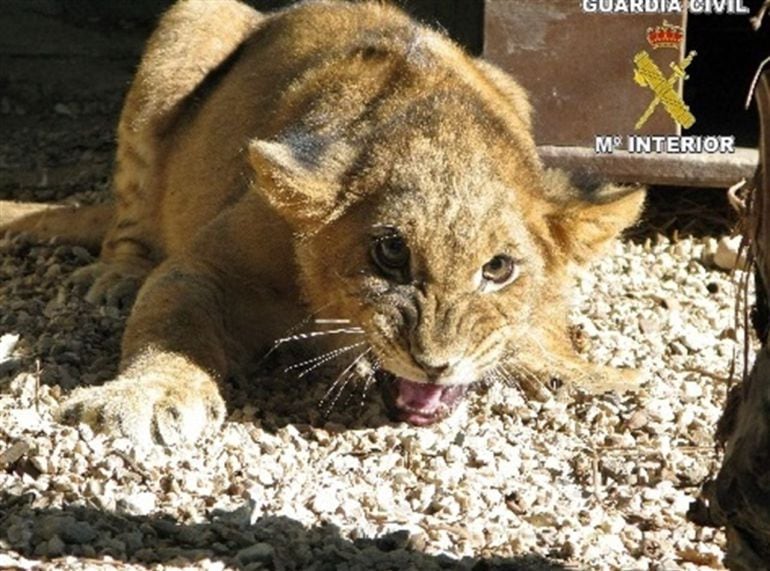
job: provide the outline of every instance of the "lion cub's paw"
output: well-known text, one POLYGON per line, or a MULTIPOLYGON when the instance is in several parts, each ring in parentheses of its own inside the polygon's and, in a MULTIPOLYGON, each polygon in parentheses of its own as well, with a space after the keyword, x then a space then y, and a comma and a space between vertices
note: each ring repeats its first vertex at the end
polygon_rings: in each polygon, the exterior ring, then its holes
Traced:
POLYGON ((65 422, 85 422, 97 430, 127 437, 141 446, 160 444, 168 446, 193 443, 204 435, 220 428, 225 416, 225 406, 214 382, 196 383, 183 380, 158 378, 149 373, 140 377, 130 376, 121 377, 100 387, 82 388, 75 391, 59 411, 59 418, 65 422))
POLYGON ((526 375, 522 375, 519 379, 519 385, 529 399, 544 402, 555 396, 559 398, 572 398, 579 392, 597 395, 607 392, 623 393, 630 391, 637 391, 647 379, 646 371, 634 369, 620 369, 583 362, 566 364, 556 369, 531 371, 526 375))
POLYGON ((626 368, 622 369, 599 365, 591 365, 580 375, 572 379, 574 387, 590 394, 601 394, 607 392, 613 392, 620 393, 637 391, 648 378, 646 371, 638 369, 626 368))
POLYGON ((90 286, 86 295, 86 301, 96 305, 106 305, 118 307, 129 307, 133 302, 137 293, 148 273, 146 268, 128 264, 97 262, 77 270, 71 278, 72 282, 84 288, 90 286))

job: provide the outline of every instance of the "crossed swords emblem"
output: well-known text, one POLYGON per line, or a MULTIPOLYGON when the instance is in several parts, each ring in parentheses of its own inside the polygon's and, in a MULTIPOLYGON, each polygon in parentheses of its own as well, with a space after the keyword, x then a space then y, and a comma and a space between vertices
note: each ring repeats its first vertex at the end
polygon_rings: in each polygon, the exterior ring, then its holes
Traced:
POLYGON ((640 51, 634 58, 635 65, 634 80, 637 84, 643 87, 649 87, 655 95, 650 104, 635 125, 636 131, 641 128, 661 103, 672 119, 685 128, 690 128, 695 122, 695 118, 675 87, 678 81, 688 79, 685 71, 697 54, 694 50, 679 64, 671 62, 670 66, 674 73, 667 79, 646 51, 640 51))

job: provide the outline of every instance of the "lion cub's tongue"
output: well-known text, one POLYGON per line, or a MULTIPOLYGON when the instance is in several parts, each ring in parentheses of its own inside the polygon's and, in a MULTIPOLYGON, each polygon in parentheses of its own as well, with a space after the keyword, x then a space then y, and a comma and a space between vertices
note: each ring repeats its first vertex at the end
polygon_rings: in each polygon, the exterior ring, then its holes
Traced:
POLYGON ((397 406, 405 409, 418 410, 423 414, 431 414, 436 411, 440 404, 444 388, 438 385, 415 382, 399 377, 395 381, 397 385, 397 395, 396 402, 397 406))

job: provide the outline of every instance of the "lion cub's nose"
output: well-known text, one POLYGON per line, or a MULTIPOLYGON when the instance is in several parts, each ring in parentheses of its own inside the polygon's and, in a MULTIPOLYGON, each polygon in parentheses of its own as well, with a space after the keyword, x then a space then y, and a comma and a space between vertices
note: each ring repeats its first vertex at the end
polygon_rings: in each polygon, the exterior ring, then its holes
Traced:
POLYGON ((414 360, 425 373, 429 381, 435 381, 443 375, 449 368, 449 363, 445 363, 437 365, 428 362, 424 357, 414 356, 414 360))

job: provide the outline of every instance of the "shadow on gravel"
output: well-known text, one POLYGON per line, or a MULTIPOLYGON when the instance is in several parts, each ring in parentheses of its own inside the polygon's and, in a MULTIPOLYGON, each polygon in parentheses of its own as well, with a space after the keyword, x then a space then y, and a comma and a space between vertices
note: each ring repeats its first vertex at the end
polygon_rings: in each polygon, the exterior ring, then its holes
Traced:
POLYGON ((461 560, 429 555, 416 551, 409 541, 409 532, 403 530, 372 538, 349 540, 341 537, 339 529, 331 524, 308 529, 299 522, 284 516, 259 517, 252 525, 249 505, 231 512, 213 511, 210 522, 187 525, 163 515, 139 516, 106 512, 93 508, 68 506, 61 509, 32 507, 34 495, 18 496, 2 493, 0 497, 0 545, 3 551, 13 550, 33 564, 48 563, 55 566, 69 556, 96 563, 95 559, 110 556, 116 565, 127 563, 149 567, 158 564, 190 565, 198 562, 202 565, 216 561, 242 569, 298 570, 369 569, 418 570, 449 569, 481 571, 489 570, 556 571, 568 568, 538 555, 482 559, 465 557, 461 560))
MULTIPOLYGON (((237 414, 246 407, 256 404, 260 406, 253 420, 259 420, 259 427, 272 434, 289 425, 326 428, 333 432, 366 429, 375 429, 392 423, 388 417, 379 385, 375 384, 364 395, 359 386, 344 387, 339 395, 329 395, 338 372, 318 376, 314 378, 297 379, 282 373, 280 369, 270 369, 262 376, 238 385, 231 380, 227 382, 223 391, 228 410, 237 414)), ((230 415, 229 419, 236 422, 251 421, 230 415)))
POLYGON ((647 239, 655 240, 659 234, 671 238, 691 236, 698 238, 730 234, 737 223, 737 215, 730 205, 727 194, 724 189, 668 187, 654 186, 649 188, 642 217, 639 223, 624 232, 625 238, 635 242, 643 242, 647 239))
MULTIPOLYGON (((103 384, 117 375, 121 340, 129 312, 127 307, 96 306, 86 301, 84 288, 70 283, 72 273, 95 260, 84 248, 48 243, 35 243, 21 236, 5 239, 0 235, 0 339, 6 339, 0 343, 0 391, 5 390, 20 373, 33 373, 40 384, 60 387, 65 393, 79 387, 103 384), (2 342, 13 346, 8 356, 2 342)), ((378 408, 379 392, 374 386, 364 394, 361 383, 338 383, 331 392, 334 381, 349 362, 334 362, 304 377, 284 370, 314 356, 312 348, 303 345, 276 352, 273 358, 237 382, 225 382, 224 391, 230 412, 251 405, 258 405, 257 418, 267 430, 274 431, 290 424, 321 426, 330 421, 341 429, 374 428, 389 422, 378 408)), ((264 352, 253 356, 259 362, 264 352)))

